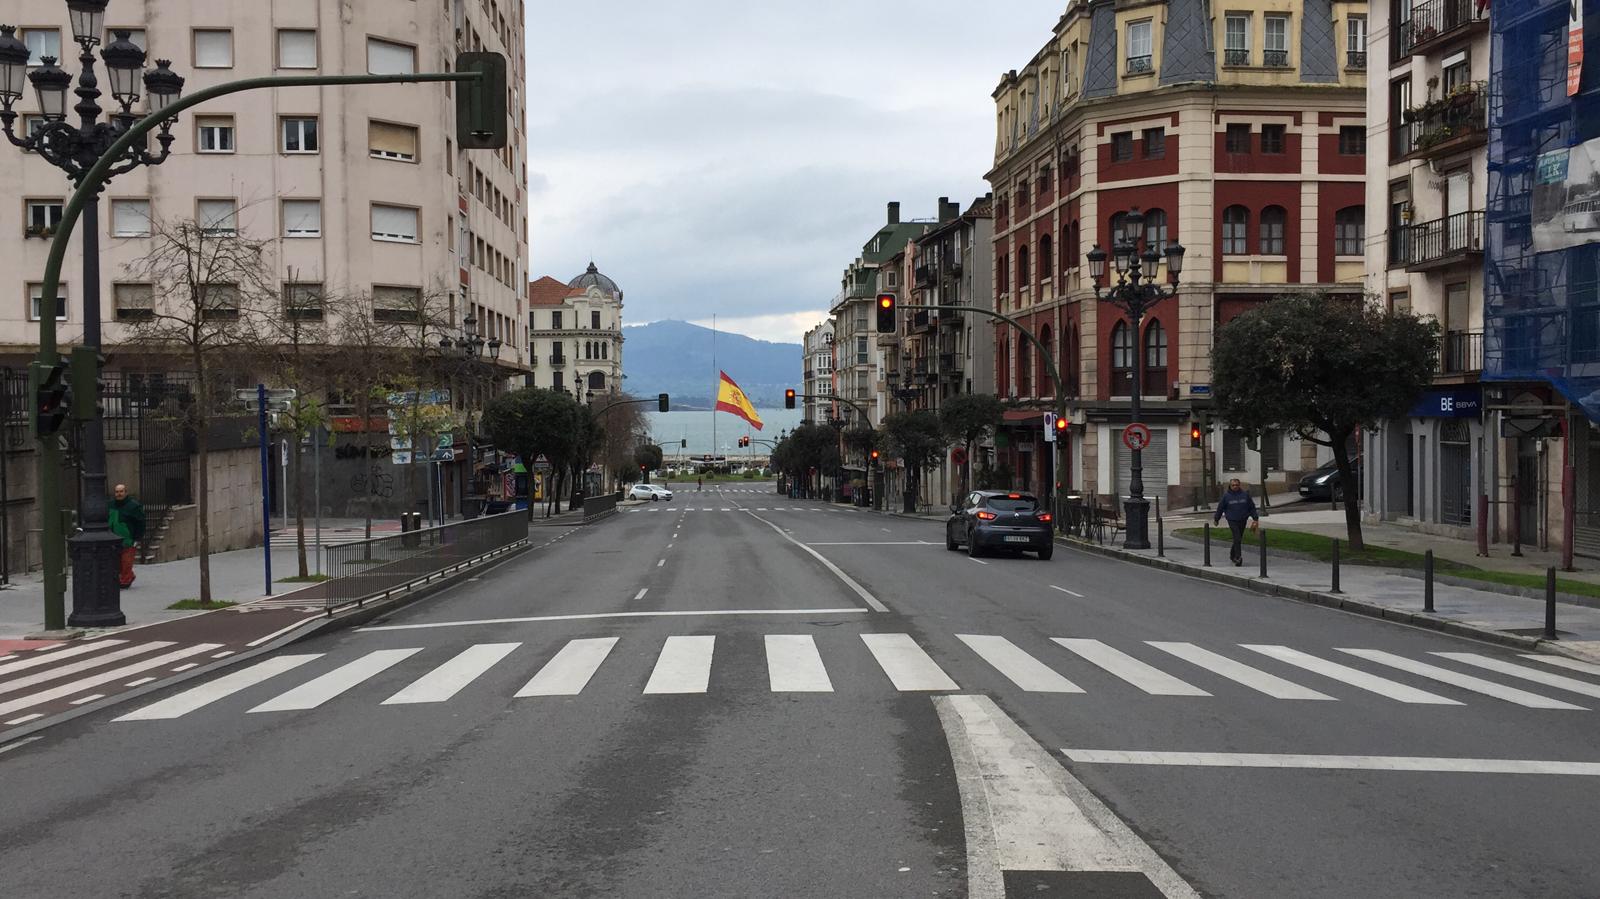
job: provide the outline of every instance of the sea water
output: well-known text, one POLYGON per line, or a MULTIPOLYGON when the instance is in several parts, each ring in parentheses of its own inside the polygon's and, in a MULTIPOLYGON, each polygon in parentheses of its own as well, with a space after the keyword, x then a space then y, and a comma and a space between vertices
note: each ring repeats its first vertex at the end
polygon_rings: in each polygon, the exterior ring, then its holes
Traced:
POLYGON ((713 453, 738 456, 771 449, 754 441, 749 449, 741 449, 737 444, 739 436, 751 436, 754 440, 777 441, 781 432, 794 430, 800 423, 803 413, 802 409, 761 408, 756 411, 763 423, 762 429, 757 430, 741 418, 732 414, 701 411, 647 412, 653 441, 661 445, 667 456, 685 453, 696 455, 713 453), (713 446, 713 415, 715 415, 715 446, 713 446), (681 446, 686 439, 687 449, 681 446))

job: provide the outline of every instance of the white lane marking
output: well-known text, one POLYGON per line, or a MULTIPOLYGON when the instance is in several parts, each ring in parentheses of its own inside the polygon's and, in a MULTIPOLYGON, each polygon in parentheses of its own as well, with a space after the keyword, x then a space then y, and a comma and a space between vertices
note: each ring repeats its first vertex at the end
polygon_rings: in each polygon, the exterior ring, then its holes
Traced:
POLYGON ((715 637, 711 635, 679 636, 667 637, 650 677, 643 691, 644 694, 676 694, 705 693, 708 687, 710 671, 714 650, 715 637))
POLYGON ((860 635, 880 667, 899 691, 952 691, 961 689, 907 633, 868 633, 860 635))
POLYGON ((1281 699, 1337 701, 1334 697, 1303 686, 1187 642, 1146 641, 1150 645, 1271 697, 1281 699))
POLYGON ((768 507, 759 507, 755 510, 763 512, 768 511, 768 507))
POLYGON ((635 596, 634 601, 640 600, 647 594, 649 587, 644 587, 646 588, 641 588, 635 596))
POLYGON ((821 615, 866 613, 870 610, 857 607, 842 608, 729 610, 675 610, 572 614, 507 618, 464 620, 415 624, 371 626, 356 629, 360 632, 374 632, 488 625, 621 618, 652 617, 731 616, 740 615, 821 615))
POLYGON ((1600 686, 1565 676, 1512 664, 1498 659, 1471 653, 1447 652, 1433 652, 1431 654, 1505 674, 1588 696, 1600 698, 1600 686))
POLYGON ((670 541, 666 548, 668 550, 672 549, 676 543, 671 543, 670 541))
POLYGON ((106 694, 100 693, 96 693, 71 701, 69 704, 74 706, 86 704, 92 701, 105 698, 106 694))
POLYGON ((715 511, 711 508, 702 508, 700 511, 708 512, 713 511, 715 511))
POLYGON ((664 566, 665 558, 658 560, 657 566, 658 568, 664 566))
POLYGON ((1128 655, 1098 640, 1081 638, 1052 638, 1053 641, 1115 676, 1151 695, 1188 696, 1210 696, 1211 694, 1128 655))
POLYGON ((1083 594, 1055 585, 1048 585, 1053 589, 1078 598, 1085 598, 1083 594))
POLYGON ((882 612, 890 611, 885 605, 836 565, 820 553, 795 538, 786 530, 771 522, 745 510, 753 518, 766 524, 786 539, 818 560, 867 604, 873 611, 882 612))
POLYGON ((254 647, 268 643, 287 633, 303 626, 311 619, 306 618, 295 622, 269 634, 247 643, 247 647, 254 647))
POLYGON ((374 651, 321 675, 314 679, 249 709, 248 713, 256 713, 312 709, 343 693, 416 653, 422 651, 420 647, 374 651))
POLYGON ((190 662, 175 667, 170 670, 175 673, 182 672, 197 667, 199 663, 190 662))
POLYGON ((522 644, 516 643, 477 644, 469 647, 381 703, 387 705, 445 702, 522 644))
POLYGON ((1461 705, 1459 702, 1353 668, 1319 658, 1284 646, 1272 645, 1240 644, 1245 648, 1301 668, 1401 702, 1416 704, 1461 705))
MULTIPOLYGON (((112 652, 0 683, 0 694, 13 692, 53 680, 73 675, 141 654, 175 645, 172 641, 154 641, 149 643, 138 644, 112 652)), ((58 658, 61 656, 52 656, 48 658, 58 658)))
POLYGON ((890 529, 885 527, 881 528, 879 529, 886 533, 890 533, 890 529))
POLYGON ((42 713, 33 713, 14 719, 4 722, 9 726, 20 725, 44 717, 42 713))
POLYGON ((926 546, 939 545, 934 541, 859 541, 837 542, 815 542, 807 543, 808 546, 926 546))
POLYGON ((1291 754, 1202 752, 1163 752, 1074 749, 1061 750, 1068 759, 1078 763, 1224 767, 1282 768, 1459 773, 1483 773, 1600 776, 1600 762, 1547 761, 1543 760, 1387 756, 1354 756, 1291 754))
POLYGON ((1083 693, 1083 689, 1020 648, 1004 636, 956 634, 958 638, 982 658, 1021 689, 1034 692, 1071 693, 1083 693))
POLYGON ((1525 658, 1583 673, 1600 677, 1600 665, 1580 661, 1564 657, 1539 654, 1520 654, 1525 658))
POLYGON ((219 652, 212 655, 211 658, 216 659, 224 658, 235 654, 235 651, 231 650, 224 650, 226 651, 219 652))
POLYGON ((165 720, 177 718, 321 657, 321 653, 277 656, 179 693, 114 719, 116 721, 165 720))
POLYGON ((817 649, 812 635, 765 635, 770 688, 772 692, 833 692, 833 686, 817 649))
POLYGON ((988 565, 989 563, 985 561, 968 557, 969 561, 982 565, 988 565))
POLYGON ((518 698, 537 696, 578 695, 618 641, 617 637, 575 639, 570 641, 553 657, 514 695, 518 698))
POLYGON ((116 639, 99 639, 74 645, 47 656, 34 655, 20 660, 0 664, 0 675, 48 664, 61 659, 97 651, 110 646, 123 644, 128 641, 116 639))
MULTIPOLYGON (((34 742, 43 739, 43 735, 35 735, 15 741, 0 748, 0 753, 8 752, 17 749, 34 742)), ((7 722, 13 724, 18 722, 7 722)), ((30 718, 35 717, 39 716, 30 716, 30 718)))
POLYGON ((1339 651, 1461 688, 1531 708, 1575 710, 1586 710, 1580 706, 1489 681, 1459 672, 1413 660, 1379 650, 1341 648, 1339 651))
POLYGON ((136 687, 156 680, 156 678, 152 676, 146 676, 124 684, 125 687, 136 687))
POLYGON ((720 511, 724 512, 728 512, 733 510, 725 507, 720 509, 720 511))
POLYGON ((967 895, 973 899, 1005 899, 1004 871, 1142 871, 1168 899, 1198 899, 1197 895, 1177 874, 988 697, 971 695, 934 696, 934 703, 951 752, 965 829, 968 878, 967 895))

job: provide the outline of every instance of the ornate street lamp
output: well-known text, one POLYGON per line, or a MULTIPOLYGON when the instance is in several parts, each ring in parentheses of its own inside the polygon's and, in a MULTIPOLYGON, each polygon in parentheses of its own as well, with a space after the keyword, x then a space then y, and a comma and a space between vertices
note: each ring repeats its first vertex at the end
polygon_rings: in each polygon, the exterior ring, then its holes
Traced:
MULTIPOLYGON (((108 0, 66 0, 73 38, 80 48, 80 70, 76 81, 49 56, 29 71, 30 54, 11 26, 0 24, 0 123, 10 144, 32 152, 64 172, 72 183, 81 185, 90 170, 139 116, 132 111, 140 96, 141 72, 151 110, 163 110, 182 94, 183 81, 163 59, 154 71, 144 72, 145 52, 130 40, 130 31, 118 29, 101 54, 119 111, 101 122, 100 89, 94 70, 94 48, 101 43, 108 0), (33 86, 44 125, 20 135, 16 132, 17 106, 23 95, 23 74, 33 86), (67 123, 69 91, 79 99, 71 108, 79 114, 78 125, 67 123)), ((75 627, 103 627, 124 625, 117 576, 121 539, 109 530, 103 421, 98 415, 82 422, 79 532, 67 541, 72 563, 73 610, 66 623, 75 627)), ((91 185, 93 192, 82 211, 81 233, 83 257, 83 338, 79 351, 91 357, 98 382, 102 324, 99 259, 99 195, 106 183, 91 185)), ((141 167, 159 165, 170 156, 172 120, 164 120, 158 131, 159 153, 152 153, 146 144, 130 146, 108 171, 107 180, 141 167)), ((73 385, 78 391, 97 391, 93 383, 73 385)))
MULTIPOLYGON (((463 318, 457 337, 453 339, 448 335, 439 339, 439 347, 443 354, 459 354, 458 358, 465 363, 469 375, 476 375, 478 363, 486 354, 491 361, 497 358, 502 342, 497 338, 483 339, 477 317, 469 310, 463 318)), ((467 499, 476 499, 476 463, 475 438, 476 427, 481 419, 481 409, 476 413, 466 397, 462 397, 463 404, 467 406, 467 499)))
MULTIPOLYGON (((1161 250, 1150 244, 1141 254, 1138 249, 1144 218, 1135 207, 1126 215, 1124 234, 1113 234, 1114 246, 1112 254, 1117 273, 1116 284, 1105 286, 1107 253, 1096 243, 1085 256, 1097 299, 1118 308, 1131 323, 1135 365, 1130 408, 1131 421, 1137 423, 1141 418, 1141 395, 1143 388, 1144 348, 1142 344, 1142 318, 1154 304, 1176 295, 1178 279, 1182 272, 1185 249, 1174 240, 1161 250), (1155 282, 1157 270, 1164 255, 1170 287, 1164 288, 1155 282)), ((1143 496, 1142 448, 1131 449, 1131 466, 1128 497, 1124 504, 1126 528, 1124 546, 1131 549, 1149 549, 1148 526, 1149 500, 1143 496)))

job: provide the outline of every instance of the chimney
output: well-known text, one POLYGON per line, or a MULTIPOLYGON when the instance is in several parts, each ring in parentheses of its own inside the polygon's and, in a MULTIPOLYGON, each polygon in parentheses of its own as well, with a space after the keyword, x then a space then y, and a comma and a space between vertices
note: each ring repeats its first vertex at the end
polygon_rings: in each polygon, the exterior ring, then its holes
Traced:
POLYGON ((959 217, 960 213, 960 207, 959 203, 950 201, 948 197, 940 197, 938 206, 939 210, 938 216, 941 224, 949 222, 959 217))
POLYGON ((887 223, 890 225, 895 225, 900 223, 900 203, 896 201, 892 201, 887 204, 887 223))

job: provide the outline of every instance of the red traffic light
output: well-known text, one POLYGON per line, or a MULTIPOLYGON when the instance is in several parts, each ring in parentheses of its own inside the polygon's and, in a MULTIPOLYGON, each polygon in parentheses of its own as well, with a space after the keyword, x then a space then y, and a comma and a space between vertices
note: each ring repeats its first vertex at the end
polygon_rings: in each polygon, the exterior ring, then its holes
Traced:
POLYGON ((1192 447, 1200 447, 1203 443, 1203 431, 1201 427, 1198 423, 1192 423, 1190 431, 1190 442, 1192 447))
POLYGON ((785 389, 785 408, 793 409, 796 405, 796 391, 792 389, 785 389))
POLYGON ((880 295, 878 299, 879 305, 883 308, 887 309, 892 307, 894 303, 894 298, 890 295, 880 295))
POLYGON ((1054 427, 1057 432, 1065 432, 1068 427, 1068 420, 1064 417, 1059 416, 1055 418, 1054 427))

